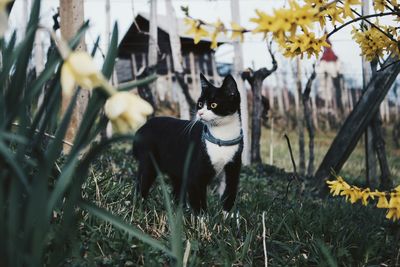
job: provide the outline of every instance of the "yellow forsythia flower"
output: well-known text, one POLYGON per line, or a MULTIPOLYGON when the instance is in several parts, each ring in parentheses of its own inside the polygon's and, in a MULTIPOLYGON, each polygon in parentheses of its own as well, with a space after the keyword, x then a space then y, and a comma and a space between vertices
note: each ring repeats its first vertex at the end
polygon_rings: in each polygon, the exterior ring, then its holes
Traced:
POLYGON ((111 96, 107 101, 105 105, 105 114, 110 120, 112 124, 115 131, 121 133, 128 133, 136 130, 146 122, 146 116, 151 114, 153 110, 152 106, 147 102, 139 97, 133 94, 126 92, 118 92, 111 96))
POLYGON ((244 34, 245 28, 244 28, 238 24, 234 22, 231 23, 232 28, 232 32, 231 39, 233 40, 237 40, 239 39, 242 43, 244 39, 244 34))
POLYGON ((258 16, 258 18, 251 18, 250 21, 255 23, 258 25, 257 26, 253 31, 254 33, 263 32, 271 32, 275 31, 276 27, 275 26, 276 22, 275 17, 269 15, 262 11, 256 9, 255 11, 258 16))
POLYGON ((365 207, 366 205, 367 207, 368 201, 369 198, 374 199, 374 195, 372 194, 371 193, 370 189, 368 188, 365 189, 361 191, 361 197, 362 203, 365 207))
POLYGON ((353 18, 355 17, 351 9, 351 5, 359 5, 361 2, 358 0, 347 0, 344 2, 343 13, 343 17, 345 18, 349 16, 349 17, 353 18))
POLYGON ((354 186, 350 186, 344 181, 342 177, 337 177, 337 179, 333 181, 326 181, 330 188, 330 192, 333 196, 340 195, 346 197, 346 201, 349 200, 352 204, 361 199, 363 205, 367 205, 369 201, 369 198, 373 199, 378 196, 378 201, 376 205, 377 208, 387 209, 386 219, 392 219, 393 221, 400 220, 400 185, 390 192, 381 192, 376 190, 372 193, 369 188, 364 189, 354 186), (390 197, 388 202, 387 196, 391 196, 390 197))
POLYGON ((327 181, 328 185, 329 183, 330 193, 333 193, 333 196, 339 195, 342 190, 346 189, 350 189, 350 185, 349 185, 344 181, 342 177, 337 177, 337 180, 331 181, 327 181))
POLYGON ((374 0, 373 3, 374 10, 378 12, 378 11, 380 12, 384 12, 386 4, 386 0, 374 0))
POLYGON ((90 90, 101 85, 105 82, 105 78, 101 73, 94 62, 91 56, 85 52, 80 51, 76 51, 69 54, 65 60, 61 70, 61 83, 64 94, 68 95, 72 94, 76 85, 80 86, 84 89, 90 90))
POLYGON ((217 36, 222 32, 226 32, 226 30, 224 24, 218 18, 218 21, 212 25, 216 28, 215 29, 211 36, 212 43, 211 44, 211 48, 213 49, 217 48, 218 45, 217 40, 217 36))
POLYGON ((192 19, 186 18, 184 20, 184 23, 191 27, 187 30, 186 34, 195 36, 194 37, 194 42, 195 44, 199 43, 202 37, 208 37, 209 35, 209 33, 205 30, 202 28, 202 24, 198 21, 192 19))
POLYGON ((346 197, 346 202, 349 198, 352 204, 358 201, 362 197, 360 188, 354 186, 349 189, 345 189, 339 194, 346 197))
POLYGON ((387 219, 392 219, 393 221, 398 220, 400 219, 400 194, 398 193, 391 193, 391 196, 388 207, 388 212, 386 216, 387 219))
POLYGON ((2 37, 6 31, 8 27, 8 14, 6 10, 7 4, 11 2, 11 0, 0 0, 0 37, 2 37))
POLYGON ((378 202, 376 206, 378 208, 388 208, 389 206, 389 204, 386 197, 386 193, 385 192, 381 192, 375 191, 377 192, 374 192, 375 195, 379 197, 378 202))

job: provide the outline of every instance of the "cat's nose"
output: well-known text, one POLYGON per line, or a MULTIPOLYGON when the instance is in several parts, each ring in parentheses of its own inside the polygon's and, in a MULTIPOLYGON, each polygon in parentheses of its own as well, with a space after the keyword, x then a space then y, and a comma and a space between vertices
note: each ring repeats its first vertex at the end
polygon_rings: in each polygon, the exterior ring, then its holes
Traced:
POLYGON ((198 111, 198 115, 201 116, 205 113, 202 111, 198 111))

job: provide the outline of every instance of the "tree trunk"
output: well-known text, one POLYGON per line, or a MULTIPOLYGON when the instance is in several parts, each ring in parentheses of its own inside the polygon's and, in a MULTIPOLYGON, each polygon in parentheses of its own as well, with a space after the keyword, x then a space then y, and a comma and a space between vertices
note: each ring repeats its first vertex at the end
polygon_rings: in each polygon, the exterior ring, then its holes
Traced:
POLYGON ((312 176, 314 171, 314 143, 315 131, 312 119, 312 113, 313 113, 311 104, 310 95, 311 91, 312 83, 316 77, 315 66, 314 64, 314 67, 313 72, 308 80, 304 91, 302 95, 302 100, 304 112, 304 118, 309 137, 309 158, 307 170, 307 174, 308 176, 312 176))
POLYGON ((261 127, 263 107, 262 109, 262 87, 264 79, 266 78, 274 72, 275 72, 278 66, 274 55, 271 50, 270 46, 269 44, 268 49, 271 56, 273 65, 270 70, 266 68, 262 68, 254 72, 250 69, 248 69, 242 73, 242 78, 248 81, 251 86, 253 94, 253 98, 252 105, 253 103, 252 121, 251 144, 251 163, 261 163, 260 148, 261 127))
MULTIPOLYGON (((354 149, 359 139, 373 119, 376 113, 378 112, 380 104, 391 87, 400 71, 400 64, 398 62, 384 71, 374 73, 373 77, 369 83, 364 93, 353 110, 347 118, 338 133, 325 156, 316 173, 315 176, 317 182, 326 189, 324 182, 326 178, 329 178, 332 171, 338 173, 354 149)), ((384 66, 394 63, 398 58, 391 57, 385 62, 384 66)))
POLYGON ((396 148, 400 148, 400 120, 396 122, 393 126, 392 134, 392 138, 396 148))
POLYGON ((254 80, 252 85, 253 99, 252 103, 253 107, 252 118, 251 146, 251 163, 261 163, 260 149, 261 127, 261 120, 263 108, 262 107, 262 87, 263 81, 262 77, 258 77, 256 76, 254 80))
POLYGON ((296 94, 297 101, 299 108, 296 112, 296 116, 298 132, 299 136, 299 173, 303 175, 304 175, 305 171, 305 150, 304 129, 304 114, 303 109, 300 109, 300 96, 302 95, 301 70, 300 58, 298 56, 296 60, 297 70, 297 96, 296 94))

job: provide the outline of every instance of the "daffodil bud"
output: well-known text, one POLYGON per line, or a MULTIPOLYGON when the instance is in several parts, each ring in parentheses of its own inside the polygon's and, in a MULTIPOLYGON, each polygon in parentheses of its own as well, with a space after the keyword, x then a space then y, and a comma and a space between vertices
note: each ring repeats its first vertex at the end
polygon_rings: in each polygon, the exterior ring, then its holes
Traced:
POLYGON ((0 38, 3 37, 8 28, 8 14, 6 10, 7 4, 11 2, 11 0, 0 0, 0 38))
POLYGON ((108 99, 105 105, 105 114, 110 120, 112 124, 114 131, 121 133, 127 133, 135 131, 146 122, 146 117, 152 113, 153 109, 151 105, 147 102, 142 99, 138 96, 127 92, 118 92, 112 96, 108 99))
POLYGON ((61 82, 63 94, 68 95, 72 94, 76 85, 80 86, 84 89, 89 90, 102 85, 106 82, 105 79, 99 70, 91 57, 85 52, 80 51, 76 51, 69 54, 65 60, 61 72, 61 82))

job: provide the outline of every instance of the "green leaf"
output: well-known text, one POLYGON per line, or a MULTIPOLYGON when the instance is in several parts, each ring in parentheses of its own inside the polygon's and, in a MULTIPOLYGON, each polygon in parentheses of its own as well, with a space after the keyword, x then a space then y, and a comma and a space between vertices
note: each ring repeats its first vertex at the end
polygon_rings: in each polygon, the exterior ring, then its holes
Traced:
POLYGON ((113 215, 105 210, 101 209, 94 205, 90 203, 85 201, 81 201, 79 206, 87 211, 91 214, 101 219, 110 223, 119 229, 125 231, 130 235, 149 245, 155 249, 159 250, 165 253, 170 256, 174 256, 170 250, 157 240, 146 234, 137 228, 132 225, 123 222, 120 218, 113 215))
POLYGON ((157 77, 156 73, 145 78, 123 84, 118 87, 118 91, 129 91, 137 87, 143 86, 151 83, 158 79, 158 75, 157 77))
POLYGON ((0 141, 0 158, 3 158, 5 162, 7 162, 11 169, 18 178, 19 180, 24 186, 27 191, 29 191, 30 187, 29 188, 28 180, 26 176, 19 165, 18 166, 18 161, 16 160, 15 155, 4 143, 1 139, 0 141))
POLYGON ((118 24, 116 23, 115 22, 114 26, 110 42, 109 49, 106 56, 103 66, 102 71, 104 75, 106 78, 110 78, 112 74, 114 68, 115 62, 116 56, 117 58, 118 48, 118 24))
POLYGON ((324 258, 324 262, 327 263, 328 266, 332 267, 336 267, 338 266, 335 259, 334 258, 331 253, 329 248, 325 245, 323 241, 319 240, 316 240, 316 246, 318 247, 322 254, 324 258))
POLYGON ((47 203, 46 213, 46 217, 50 219, 52 212, 55 207, 57 203, 63 196, 67 188, 71 183, 77 166, 78 161, 78 157, 75 157, 72 161, 67 164, 62 170, 60 177, 58 178, 54 188, 51 194, 47 203))

